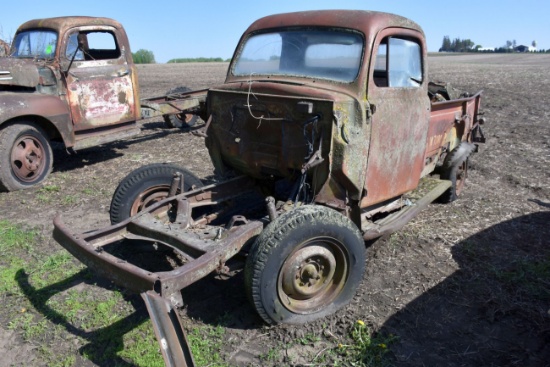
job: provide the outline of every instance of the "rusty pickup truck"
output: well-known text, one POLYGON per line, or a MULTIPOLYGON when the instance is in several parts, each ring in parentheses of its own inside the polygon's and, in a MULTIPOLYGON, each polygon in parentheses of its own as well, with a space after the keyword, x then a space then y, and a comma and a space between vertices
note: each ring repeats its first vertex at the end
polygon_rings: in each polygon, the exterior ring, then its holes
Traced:
POLYGON ((182 97, 178 90, 159 97, 140 100, 136 69, 125 30, 120 23, 108 18, 84 17, 59 17, 55 18, 32 20, 21 25, 15 34, 8 57, 0 57, 0 191, 11 191, 35 186, 45 180, 51 170, 53 161, 50 141, 59 141, 72 151, 103 144, 135 135, 141 132, 137 121, 142 118, 163 116, 168 126, 173 127, 196 121, 194 115, 189 114, 181 115, 181 110, 201 103, 189 94, 182 97))
POLYGON ((63 223, 61 214, 55 220, 54 238, 83 263, 122 286, 143 294, 167 365, 192 365, 193 361, 175 308, 182 306, 182 289, 213 272, 224 274, 234 271, 232 260, 245 257, 244 288, 260 317, 267 323, 304 323, 332 314, 351 300, 364 274, 366 245, 401 228, 432 201, 451 202, 461 193, 467 175, 468 158, 484 140, 479 112, 481 93, 456 95, 444 85, 429 83, 426 43, 422 29, 409 19, 376 11, 306 11, 269 16, 254 22, 243 34, 229 67, 225 84, 207 89, 200 114, 207 122, 201 131, 217 174, 228 179, 206 186, 186 168, 171 164, 149 164, 128 174, 115 191, 110 210, 112 226, 77 234, 63 223), (133 258, 140 245, 147 245, 161 256, 172 253, 174 267, 158 269, 133 258))

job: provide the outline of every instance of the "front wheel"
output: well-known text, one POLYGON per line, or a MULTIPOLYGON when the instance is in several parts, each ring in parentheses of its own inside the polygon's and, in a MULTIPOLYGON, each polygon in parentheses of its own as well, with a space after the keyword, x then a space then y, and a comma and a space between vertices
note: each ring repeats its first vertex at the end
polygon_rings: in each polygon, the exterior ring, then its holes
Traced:
MULTIPOLYGON (((116 189, 113 195, 110 207, 110 218, 112 224, 117 224, 167 197, 175 173, 180 172, 184 180, 184 190, 186 191, 204 186, 199 178, 185 168, 173 164, 157 163, 141 167, 133 171, 122 180, 116 189)), ((160 215, 167 212, 168 208, 162 207, 157 209, 155 214, 160 215)))
POLYGON ((245 268, 245 284, 248 295, 259 315, 269 324, 280 323, 300 324, 308 322, 331 314, 351 301, 361 281, 365 266, 365 246, 358 229, 350 220, 334 210, 325 207, 308 205, 284 213, 266 227, 252 247, 245 268))
POLYGON ((28 188, 36 185, 44 181, 47 177, 52 169, 53 159, 52 149, 45 133, 39 126, 31 122, 9 125, 0 131, 0 189, 4 191, 13 191, 28 188))

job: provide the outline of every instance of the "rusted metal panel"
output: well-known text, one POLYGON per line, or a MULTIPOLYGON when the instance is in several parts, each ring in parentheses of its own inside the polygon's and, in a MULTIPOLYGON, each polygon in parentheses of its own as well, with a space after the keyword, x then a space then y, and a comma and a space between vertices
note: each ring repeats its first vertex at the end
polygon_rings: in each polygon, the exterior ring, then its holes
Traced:
POLYGON ((144 300, 152 322, 157 340, 159 343, 160 349, 167 367, 194 367, 195 365, 193 357, 187 341, 187 337, 179 316, 173 306, 167 301, 153 292, 150 291, 140 294, 144 300))
MULTIPOLYGON (((233 85, 231 90, 214 89, 209 91, 208 99, 209 113, 214 116, 209 132, 208 146, 212 155, 214 150, 222 156, 225 164, 245 174, 258 178, 264 178, 273 175, 280 177, 288 177, 301 170, 308 152, 308 138, 316 150, 322 137, 325 157, 329 151, 331 134, 332 101, 316 98, 320 93, 308 93, 296 87, 291 88, 273 83, 254 83, 250 86, 243 84, 239 91, 233 85), (317 114, 321 117, 308 124, 311 115, 299 111, 298 104, 306 101, 312 104, 313 114, 317 114), (285 93, 286 88, 290 93, 285 93)), ((325 91, 324 96, 330 95, 325 91)))
POLYGON ((56 96, 30 93, 2 92, 0 100, 0 124, 15 118, 25 116, 42 116, 54 125, 65 142, 69 146, 73 146, 74 140, 70 113, 66 104, 56 96))
POLYGON ((135 111, 134 87, 127 66, 118 62, 112 62, 108 61, 85 61, 70 70, 67 80, 67 88, 73 121, 76 131, 136 120, 135 111))
POLYGON ((433 103, 431 107, 430 121, 428 133, 428 143, 426 149, 427 156, 436 152, 447 143, 451 143, 447 150, 451 151, 457 146, 460 141, 464 141, 468 139, 468 135, 476 121, 481 92, 471 97, 441 102, 433 103), (454 129, 455 131, 450 137, 449 135, 454 129))
POLYGON ((371 138, 365 184, 366 195, 359 204, 363 208, 375 204, 404 193, 413 189, 417 186, 423 170, 430 109, 430 103, 427 91, 428 83, 426 62, 422 64, 422 80, 417 87, 390 87, 383 85, 378 85, 374 77, 375 62, 378 52, 378 48, 384 39, 393 36, 408 37, 415 40, 420 46, 422 60, 426 59, 427 52, 423 34, 415 30, 396 28, 388 28, 378 34, 375 41, 376 46, 371 53, 368 90, 368 100, 373 106, 371 138))
POLYGON ((33 60, 9 58, 2 58, 0 61, 0 85, 17 85, 19 86, 33 88, 37 86, 39 82, 39 75, 38 70, 33 60))

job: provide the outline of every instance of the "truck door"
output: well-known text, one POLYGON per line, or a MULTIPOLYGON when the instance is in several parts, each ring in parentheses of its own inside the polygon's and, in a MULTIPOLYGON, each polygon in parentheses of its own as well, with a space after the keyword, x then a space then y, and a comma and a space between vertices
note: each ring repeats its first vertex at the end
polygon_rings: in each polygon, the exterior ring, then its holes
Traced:
POLYGON ((69 32, 65 41, 64 61, 69 68, 66 74, 66 87, 75 131, 87 130, 136 120, 135 97, 131 65, 126 60, 125 50, 120 47, 117 41, 115 28, 106 27, 82 27, 69 32))
POLYGON ((371 137, 365 186, 367 193, 361 204, 362 207, 381 202, 415 188, 419 181, 422 170, 430 111, 430 104, 427 92, 426 68, 424 60, 426 53, 422 35, 414 31, 398 29, 386 29, 377 36, 372 50, 367 91, 368 102, 372 106, 371 137))

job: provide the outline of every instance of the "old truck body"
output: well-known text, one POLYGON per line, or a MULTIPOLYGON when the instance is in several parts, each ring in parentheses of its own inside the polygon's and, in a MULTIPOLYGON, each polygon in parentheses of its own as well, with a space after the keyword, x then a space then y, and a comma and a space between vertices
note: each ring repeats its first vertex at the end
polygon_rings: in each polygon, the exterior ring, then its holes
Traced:
POLYGON ((184 101, 174 95, 147 99, 140 102, 136 68, 133 62, 128 38, 121 24, 111 19, 90 17, 60 17, 32 20, 21 25, 14 36, 9 57, 0 58, 0 189, 9 191, 33 186, 43 181, 51 169, 53 161, 50 140, 60 141, 71 151, 98 145, 138 134, 140 130, 137 121, 143 117, 179 113, 178 107, 187 109, 187 102, 193 98, 187 95, 184 101))
POLYGON ((224 182, 204 187, 190 172, 170 165, 149 165, 130 173, 120 184, 111 201, 111 227, 76 234, 64 225, 60 215, 55 220, 54 238, 82 262, 121 285, 142 293, 153 321, 167 365, 193 364, 174 307, 182 306, 181 289, 212 272, 227 273, 230 259, 239 254, 246 256, 245 287, 259 315, 268 323, 303 323, 328 315, 349 302, 360 282, 365 264, 365 244, 399 229, 433 200, 452 201, 461 191, 466 175, 468 157, 476 148, 475 142, 483 142, 479 116, 480 94, 452 99, 442 97, 448 91, 428 82, 425 36, 417 23, 396 15, 363 11, 310 11, 270 16, 254 22, 241 37, 224 83, 205 92, 205 103, 199 112, 207 122, 202 132, 217 174, 234 177, 224 182), (182 259, 178 267, 159 271, 131 261, 131 257, 119 258, 112 248, 128 248, 137 241, 171 249, 182 259))

